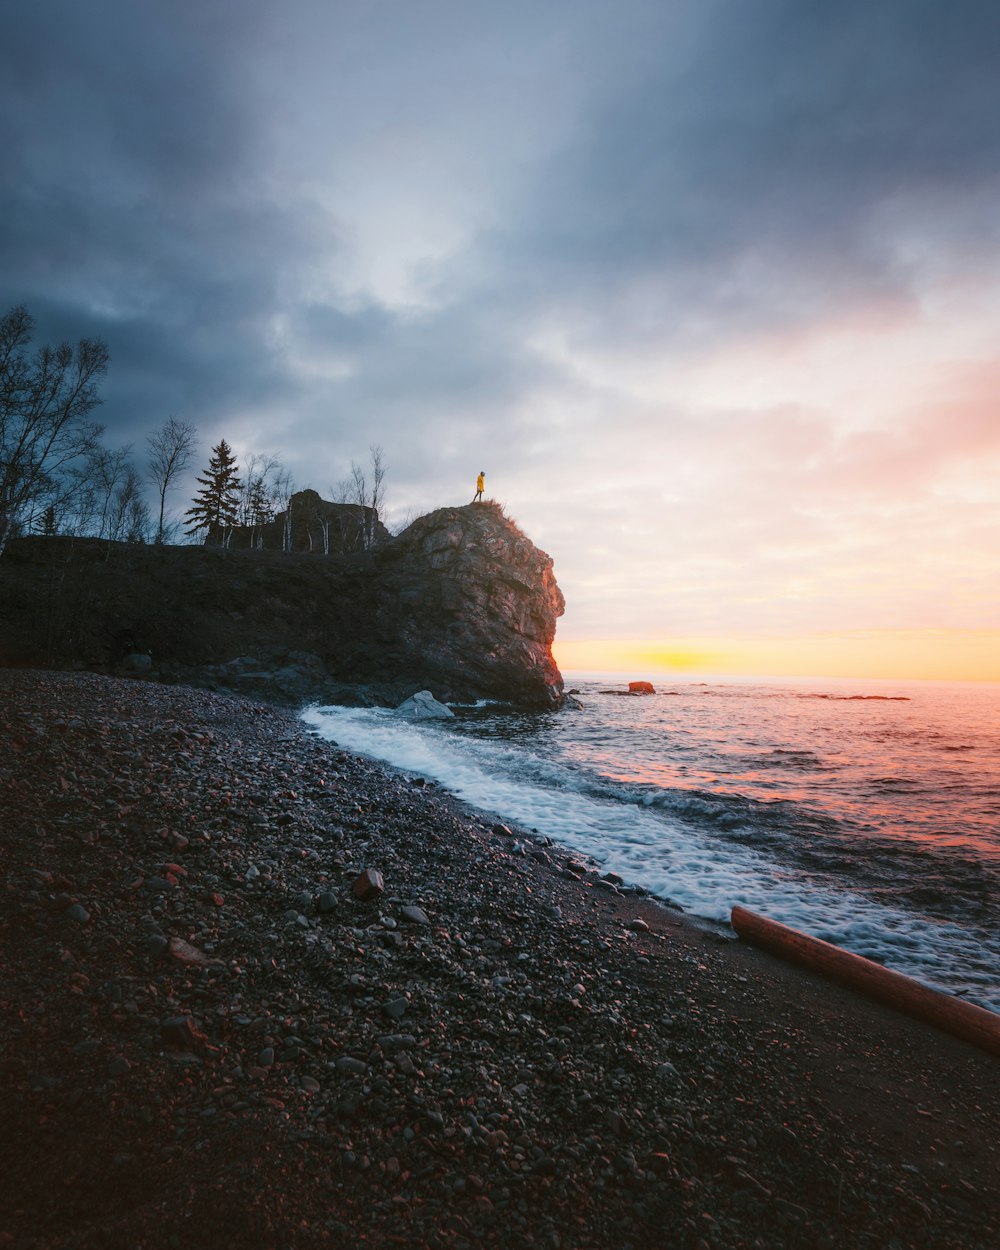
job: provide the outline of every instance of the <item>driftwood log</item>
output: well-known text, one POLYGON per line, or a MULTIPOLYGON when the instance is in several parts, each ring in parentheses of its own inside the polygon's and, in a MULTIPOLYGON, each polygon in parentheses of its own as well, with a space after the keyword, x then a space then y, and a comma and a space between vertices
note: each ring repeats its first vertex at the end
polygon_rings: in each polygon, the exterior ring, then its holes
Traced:
POLYGON ((890 970, 870 960, 766 918, 736 905, 732 910, 732 925, 740 938, 862 993, 885 1005, 925 1021, 994 1055, 1000 1055, 1000 1015, 975 1005, 926 987, 904 975, 890 970))

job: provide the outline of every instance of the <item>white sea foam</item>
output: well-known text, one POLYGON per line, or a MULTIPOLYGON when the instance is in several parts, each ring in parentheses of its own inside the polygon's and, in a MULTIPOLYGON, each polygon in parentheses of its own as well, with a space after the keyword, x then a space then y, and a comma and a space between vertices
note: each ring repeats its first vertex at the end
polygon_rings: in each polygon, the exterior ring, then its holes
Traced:
POLYGON ((1000 965, 1000 948, 995 937, 958 923, 931 920, 917 912, 886 906, 843 882, 819 881, 809 870, 741 841, 719 835, 719 830, 698 822, 707 805, 692 795, 647 793, 623 802, 623 787, 556 756, 539 752, 530 732, 522 740, 462 735, 447 725, 406 722, 387 710, 335 708, 309 708, 302 717, 319 735, 345 748, 435 780, 464 801, 544 835, 594 859, 600 865, 708 920, 727 921, 733 904, 743 905, 903 971, 929 984, 964 993, 980 1003, 1000 1009, 996 970, 1000 965))

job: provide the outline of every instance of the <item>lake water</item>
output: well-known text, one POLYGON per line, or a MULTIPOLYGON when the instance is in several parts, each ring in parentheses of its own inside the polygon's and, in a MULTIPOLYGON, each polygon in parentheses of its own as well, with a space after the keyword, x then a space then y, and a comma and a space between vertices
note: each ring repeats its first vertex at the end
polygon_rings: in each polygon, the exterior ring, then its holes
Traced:
POLYGON ((600 865, 705 919, 724 921, 737 903, 995 1010, 1000 1010, 1000 685, 817 680, 655 682, 655 695, 628 696, 622 676, 567 675, 583 706, 554 713, 516 714, 496 706, 454 707, 455 720, 413 723, 382 709, 312 708, 303 713, 307 725, 344 747, 434 779, 461 798, 590 856, 600 865))

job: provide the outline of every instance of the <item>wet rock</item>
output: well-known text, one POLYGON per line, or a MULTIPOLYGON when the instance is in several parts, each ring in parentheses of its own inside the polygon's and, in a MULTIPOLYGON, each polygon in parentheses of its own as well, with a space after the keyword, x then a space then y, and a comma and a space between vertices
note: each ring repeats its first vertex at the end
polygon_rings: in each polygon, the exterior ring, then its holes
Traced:
POLYGON ((410 1006, 408 1000, 404 997, 396 997, 382 1004, 382 1011, 393 1020, 400 1020, 410 1006))
POLYGON ((454 713, 445 705, 437 701, 430 691, 424 690, 416 693, 396 708, 396 713, 411 719, 423 720, 430 719, 449 719, 454 718, 454 713))
POLYGON ((630 694, 650 695, 655 694, 655 689, 649 681, 639 680, 641 681, 629 681, 628 687, 630 694))
POLYGON ((315 901, 316 910, 321 914, 327 914, 335 910, 338 904, 337 896, 332 891, 326 891, 316 896, 315 901))
POLYGON ((122 1076, 128 1073, 131 1069, 131 1065, 126 1057, 121 1055, 117 1055, 110 1060, 108 1066, 108 1075, 113 1078, 122 1076))
POLYGON ((75 903, 66 908, 64 914, 66 918, 74 922, 82 924, 88 923, 91 917, 89 912, 79 903, 75 903))

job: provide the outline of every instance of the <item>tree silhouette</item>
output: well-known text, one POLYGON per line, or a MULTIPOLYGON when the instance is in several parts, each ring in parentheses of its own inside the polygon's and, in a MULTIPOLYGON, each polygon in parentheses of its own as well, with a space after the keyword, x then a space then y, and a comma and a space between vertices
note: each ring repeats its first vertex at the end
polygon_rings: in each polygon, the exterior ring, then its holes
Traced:
POLYGON ((85 419, 100 401, 96 382, 106 371, 109 358, 108 348, 98 340, 81 339, 74 349, 66 342, 55 348, 44 346, 30 356, 26 353, 33 333, 33 321, 26 307, 19 305, 0 318, 0 555, 21 519, 57 488, 58 484, 97 444, 102 429, 85 419))
POLYGON ((191 520, 185 532, 192 535, 204 529, 206 533, 205 542, 209 539, 214 531, 219 531, 222 545, 228 546, 232 526, 236 524, 239 516, 241 484, 235 457, 226 441, 222 440, 214 449, 205 475, 196 478, 203 488, 196 494, 192 507, 184 514, 191 520))
POLYGON ((194 426, 171 415, 160 430, 146 439, 149 451, 148 476, 156 488, 159 499, 159 516, 155 541, 158 545, 164 543, 165 527, 165 498, 176 476, 187 467, 194 449, 194 442, 197 432, 194 426))

